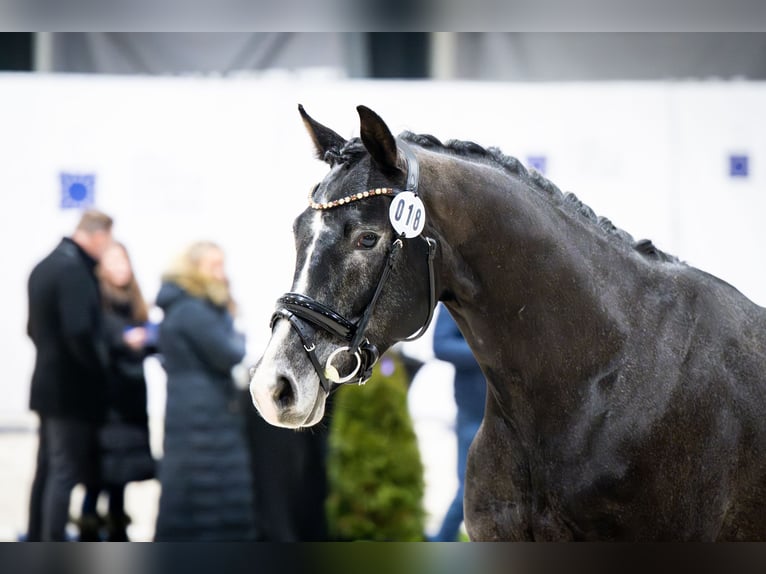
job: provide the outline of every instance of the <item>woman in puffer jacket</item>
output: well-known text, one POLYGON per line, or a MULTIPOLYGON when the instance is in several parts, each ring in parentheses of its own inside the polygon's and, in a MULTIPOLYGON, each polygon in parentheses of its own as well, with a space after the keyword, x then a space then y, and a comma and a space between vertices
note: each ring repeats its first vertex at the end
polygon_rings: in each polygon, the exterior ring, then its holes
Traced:
POLYGON ((232 368, 239 364, 245 356, 245 338, 233 328, 233 304, 225 272, 223 250, 212 242, 197 242, 189 247, 165 276, 156 303, 165 312, 159 335, 159 349, 163 366, 167 374, 167 394, 163 458, 159 466, 161 492, 155 535, 156 541, 229 541, 254 539, 254 527, 250 464, 243 428, 243 418, 238 409, 237 390, 231 375, 232 368))

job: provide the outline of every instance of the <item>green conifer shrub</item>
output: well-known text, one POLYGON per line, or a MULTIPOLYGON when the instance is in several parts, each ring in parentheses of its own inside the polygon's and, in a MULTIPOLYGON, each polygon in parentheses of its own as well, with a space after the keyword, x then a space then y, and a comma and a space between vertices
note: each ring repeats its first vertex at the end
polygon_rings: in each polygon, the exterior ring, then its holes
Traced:
POLYGON ((415 541, 423 540, 425 513, 423 508, 424 474, 416 437, 407 408, 408 378, 403 364, 396 354, 388 353, 376 366, 372 377, 365 386, 347 385, 336 392, 329 437, 327 518, 331 534, 337 540, 415 541))

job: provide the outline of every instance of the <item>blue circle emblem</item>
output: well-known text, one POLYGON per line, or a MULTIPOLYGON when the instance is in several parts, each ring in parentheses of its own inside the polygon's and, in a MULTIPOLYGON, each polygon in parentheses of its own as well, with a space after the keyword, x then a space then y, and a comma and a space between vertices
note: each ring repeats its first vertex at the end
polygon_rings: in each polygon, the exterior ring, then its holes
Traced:
POLYGON ((84 183, 76 182, 71 184, 69 188, 69 195, 72 200, 77 201, 82 201, 86 198, 87 194, 87 189, 84 183))

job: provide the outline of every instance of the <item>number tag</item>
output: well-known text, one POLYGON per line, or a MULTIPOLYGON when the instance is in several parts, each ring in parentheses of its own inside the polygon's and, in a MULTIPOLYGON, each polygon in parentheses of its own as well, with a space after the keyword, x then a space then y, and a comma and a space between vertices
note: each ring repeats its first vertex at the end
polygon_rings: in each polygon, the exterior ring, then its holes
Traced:
POLYGON ((418 236, 422 231, 425 224, 425 211, 424 204, 418 196, 411 192, 403 191, 394 196, 389 212, 390 221, 397 234, 402 235, 407 238, 412 238, 418 236))

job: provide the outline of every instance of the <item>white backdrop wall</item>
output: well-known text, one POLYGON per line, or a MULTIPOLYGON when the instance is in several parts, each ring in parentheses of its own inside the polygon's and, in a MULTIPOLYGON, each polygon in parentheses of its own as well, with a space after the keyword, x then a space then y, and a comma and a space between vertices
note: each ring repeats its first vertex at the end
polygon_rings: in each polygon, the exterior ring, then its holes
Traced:
MULTIPOLYGON (((564 191, 574 191, 586 204, 638 238, 650 237, 661 248, 732 283, 759 304, 766 303, 766 274, 758 260, 766 235, 762 217, 766 202, 763 160, 766 156, 766 85, 758 83, 649 83, 505 84, 326 80, 294 76, 230 79, 17 75, 0 75, 0 174, 4 204, 0 212, 0 243, 3 249, 0 336, 4 371, 0 383, 0 415, 26 412, 34 350, 26 335, 26 281, 31 268, 77 223, 78 211, 60 209, 60 173, 94 173, 96 205, 116 217, 115 236, 127 244, 147 298, 154 298, 165 265, 188 241, 206 238, 220 242, 227 254, 227 263, 253 358, 269 338, 268 321, 275 299, 290 287, 294 257, 291 222, 305 206, 307 190, 326 172, 324 164, 313 159, 313 149, 295 108, 301 102, 315 118, 347 138, 359 134, 355 106, 362 103, 376 110, 396 133, 404 129, 495 146, 525 162, 528 156, 545 156, 548 177, 564 191), (731 178, 728 173, 728 155, 741 152, 749 156, 749 177, 731 178)), ((428 339, 418 349, 428 354, 428 339)))

